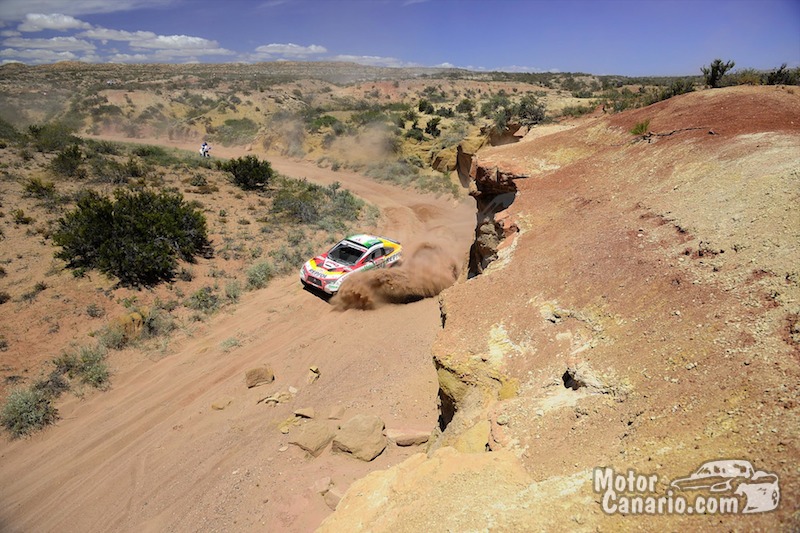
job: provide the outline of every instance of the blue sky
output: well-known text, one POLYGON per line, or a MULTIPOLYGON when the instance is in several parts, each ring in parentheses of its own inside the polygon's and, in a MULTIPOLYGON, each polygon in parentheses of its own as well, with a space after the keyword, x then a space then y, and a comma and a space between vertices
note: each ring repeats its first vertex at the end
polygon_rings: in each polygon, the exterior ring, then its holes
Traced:
POLYGON ((594 74, 647 75, 695 75, 715 58, 735 61, 737 68, 772 69, 786 62, 790 67, 800 66, 800 0, 273 0, 0 0, 0 62, 20 61, 32 65, 67 60, 94 62, 151 63, 295 61, 349 61, 378 66, 450 66, 477 70, 586 72, 594 74))

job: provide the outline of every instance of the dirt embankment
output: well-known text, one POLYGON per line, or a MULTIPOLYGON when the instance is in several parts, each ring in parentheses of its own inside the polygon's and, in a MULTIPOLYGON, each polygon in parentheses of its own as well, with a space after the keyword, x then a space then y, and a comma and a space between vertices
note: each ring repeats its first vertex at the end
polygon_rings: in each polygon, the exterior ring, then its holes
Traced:
POLYGON ((741 87, 686 94, 643 109, 587 121, 568 131, 526 138, 520 144, 480 150, 471 170, 482 223, 471 257, 473 277, 443 292, 444 328, 433 347, 440 387, 443 434, 434 451, 358 481, 323 527, 324 531, 363 530, 359 523, 381 524, 374 531, 473 530, 489 526, 508 531, 673 529, 790 530, 798 528, 800 413, 796 399, 800 393, 800 307, 800 210, 800 96, 793 87, 741 87), (629 489, 629 495, 673 498, 731 496, 740 508, 779 503, 776 511, 759 513, 641 516, 603 513, 603 495, 592 488, 595 467, 608 467, 624 475, 631 469, 657 478, 651 492, 629 489), (738 479, 738 489, 678 491, 669 482, 693 473, 705 461, 746 460, 780 484, 738 479), (650 134, 636 138, 628 130, 649 119, 650 134))

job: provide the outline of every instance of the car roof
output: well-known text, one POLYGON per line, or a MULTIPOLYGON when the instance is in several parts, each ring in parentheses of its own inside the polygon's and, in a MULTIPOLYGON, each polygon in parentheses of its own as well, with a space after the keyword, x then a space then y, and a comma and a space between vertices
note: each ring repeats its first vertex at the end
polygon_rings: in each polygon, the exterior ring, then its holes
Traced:
POLYGON ((366 248, 369 248, 375 245, 383 242, 380 238, 372 235, 364 234, 357 234, 349 237, 345 240, 353 242, 357 244, 366 248))

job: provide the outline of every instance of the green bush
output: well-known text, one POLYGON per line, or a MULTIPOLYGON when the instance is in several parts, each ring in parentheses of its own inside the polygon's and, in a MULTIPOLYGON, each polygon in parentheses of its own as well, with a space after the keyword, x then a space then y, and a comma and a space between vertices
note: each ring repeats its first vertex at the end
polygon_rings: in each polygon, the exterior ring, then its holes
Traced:
POLYGON ((18 130, 9 122, 4 119, 0 118, 0 139, 7 141, 16 142, 20 140, 22 136, 18 130))
POLYGON ((263 190, 269 183, 276 174, 268 161, 261 161, 256 157, 252 155, 229 160, 223 163, 218 163, 219 169, 232 173, 234 184, 245 190, 263 190))
POLYGON ((66 374, 71 379, 80 379, 80 381, 93 387, 101 389, 107 387, 110 377, 110 372, 105 362, 106 351, 99 345, 95 347, 85 346, 76 347, 73 351, 65 352, 53 361, 56 371, 60 375, 66 374))
POLYGON ((30 389, 17 389, 12 391, 0 412, 0 423, 11 435, 13 439, 28 435, 58 420, 58 412, 52 404, 51 397, 43 391, 32 388, 30 389))
POLYGON ((260 289, 266 287, 268 283, 275 275, 275 270, 272 264, 266 261, 261 261, 249 267, 246 272, 248 289, 260 289))
POLYGON ((786 63, 783 63, 780 67, 764 75, 763 83, 769 85, 795 85, 800 84, 800 67, 792 69, 787 69, 786 63))
POLYGON ((213 288, 206 286, 193 293, 184 304, 191 309, 209 314, 213 313, 219 306, 219 296, 215 294, 213 288))
POLYGON ((708 67, 704 66, 701 69, 706 84, 712 88, 716 88, 720 87, 722 78, 726 72, 732 69, 735 65, 734 61, 723 62, 721 59, 715 59, 708 67))
POLYGON ((50 181, 45 181, 38 177, 32 177, 24 182, 23 189, 26 196, 27 196, 43 200, 53 199, 56 195, 56 188, 54 183, 50 181))
POLYGON ((280 180, 270 211, 291 224, 305 224, 315 226, 322 229, 344 229, 350 221, 357 220, 365 203, 347 190, 342 190, 339 181, 327 186, 322 186, 310 183, 305 180, 284 178, 280 180))
POLYGON ((83 178, 87 175, 82 165, 83 163, 83 155, 80 148, 77 144, 73 144, 58 153, 51 163, 51 167, 54 172, 72 178, 83 178))
POLYGON ((93 191, 85 192, 79 197, 76 208, 58 220, 52 241, 63 249, 55 254, 57 258, 67 261, 69 269, 93 268, 117 277, 121 284, 130 286, 151 285, 173 278, 178 258, 189 262, 209 247, 204 215, 191 205, 186 203, 179 192, 125 191, 116 191, 114 201, 93 191))
POLYGON ((31 125, 28 129, 28 134, 32 138, 35 149, 41 152, 53 152, 67 148, 68 146, 80 143, 80 139, 73 135, 73 129, 61 123, 52 123, 43 125, 31 125))
POLYGON ((244 145, 252 142, 258 132, 259 127, 254 121, 248 118, 240 119, 229 119, 225 121, 223 125, 218 127, 211 138, 212 140, 225 146, 236 145, 244 145))
POLYGON ((649 130, 650 120, 651 119, 647 119, 643 121, 636 124, 630 131, 631 134, 639 136, 647 134, 649 130))

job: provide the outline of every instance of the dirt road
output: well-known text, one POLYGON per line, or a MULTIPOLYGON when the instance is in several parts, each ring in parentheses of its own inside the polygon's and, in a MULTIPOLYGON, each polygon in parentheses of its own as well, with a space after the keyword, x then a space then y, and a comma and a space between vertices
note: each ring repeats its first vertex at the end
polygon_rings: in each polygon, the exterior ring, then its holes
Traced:
MULTIPOLYGON (((416 450, 391 446, 370 464, 326 450, 316 459, 290 444, 295 425, 284 435, 277 427, 299 408, 314 408, 316 418, 333 426, 338 422, 327 418, 333 407, 343 408, 342 421, 360 413, 379 415, 389 428, 433 429, 437 422, 437 381, 429 349, 441 325, 435 297, 404 305, 387 305, 371 311, 336 311, 329 303, 303 290, 295 276, 274 280, 267 288, 246 294, 235 308, 204 323, 186 327, 174 342, 174 352, 156 361, 134 349, 111 354, 110 362, 115 371, 112 390, 81 398, 70 396, 58 406, 62 418, 56 426, 25 440, 0 442, 0 531, 309 531, 331 512, 321 496, 310 488, 315 481, 329 476, 339 492, 370 471, 398 463, 416 450), (277 376, 273 384, 247 389, 244 380, 246 370, 267 363, 277 376), (297 389, 287 402, 275 406, 257 402, 268 395, 288 391, 297 389), (311 365, 319 366, 320 378, 311 385, 306 380, 311 365), (226 405, 222 411, 211 408, 216 401, 226 405)), ((269 157, 279 172, 321 183, 337 182, 382 209, 384 215, 379 230, 408 244, 434 236, 454 242, 465 256, 472 240, 475 220, 473 202, 436 198, 382 184, 348 172, 332 172, 305 162, 269 157)), ((226 157, 245 154, 214 147, 212 154, 226 157)))

